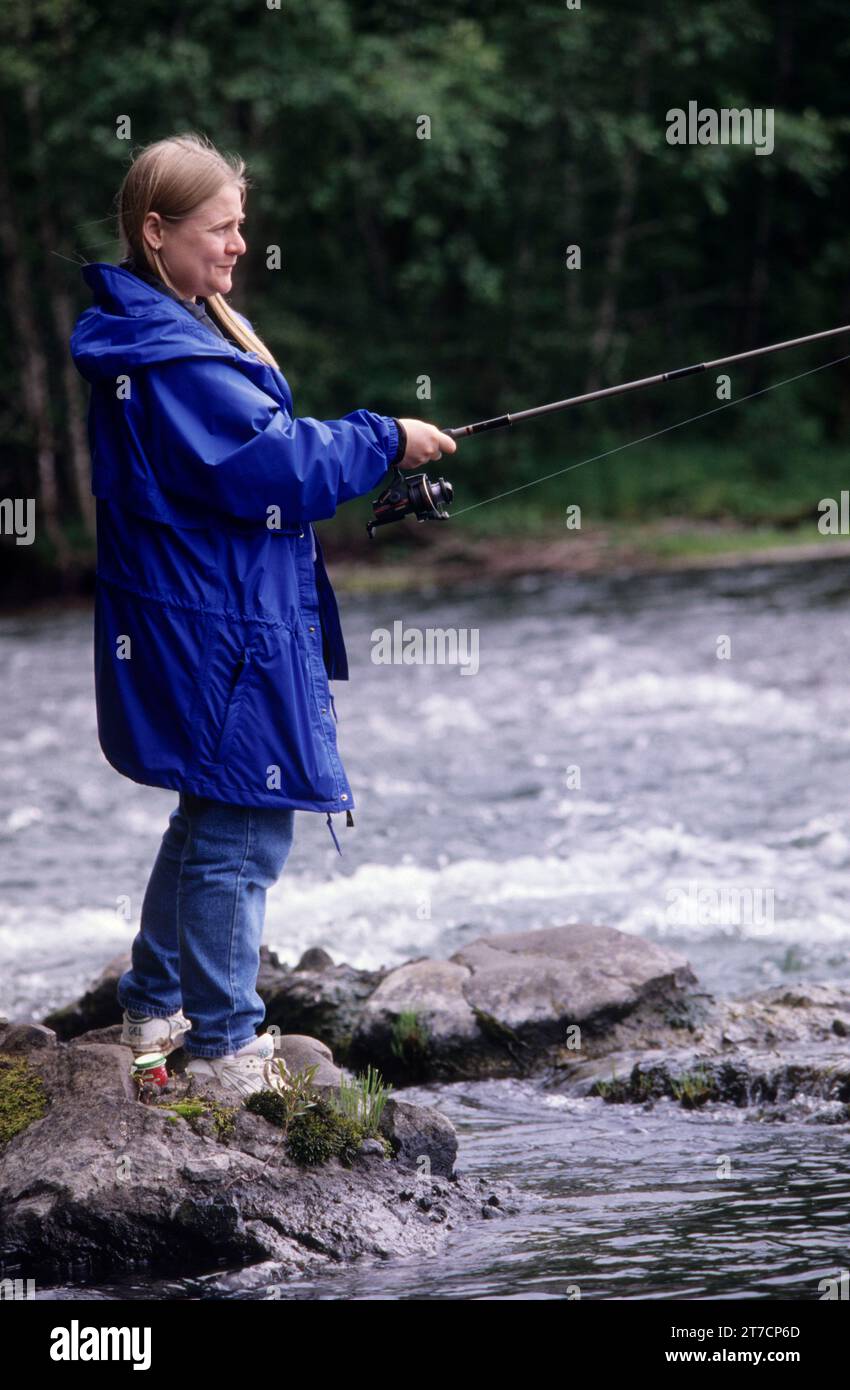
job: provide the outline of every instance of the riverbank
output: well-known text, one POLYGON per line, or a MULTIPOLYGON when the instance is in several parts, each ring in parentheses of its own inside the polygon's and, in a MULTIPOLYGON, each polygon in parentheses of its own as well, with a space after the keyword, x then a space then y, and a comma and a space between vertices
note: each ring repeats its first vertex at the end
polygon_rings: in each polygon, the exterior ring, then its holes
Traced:
MULTIPOLYGON (((792 526, 696 521, 677 516, 643 523, 609 521, 566 531, 542 520, 538 511, 514 514, 510 531, 483 515, 445 523, 406 523, 378 531, 370 543, 348 507, 333 519, 316 525, 335 588, 339 595, 393 592, 436 592, 482 581, 497 583, 535 575, 583 576, 729 568, 751 564, 778 564, 850 558, 850 538, 823 535, 814 523, 792 526)), ((0 586, 0 613, 90 600, 95 584, 95 554, 84 546, 76 550, 70 569, 63 575, 54 570, 46 557, 28 553, 13 574, 7 561, 0 586)))
POLYGON ((755 563, 788 563, 850 558, 850 538, 824 536, 813 523, 791 528, 776 526, 750 527, 732 523, 695 523, 681 517, 640 524, 611 522, 569 531, 519 523, 511 534, 488 533, 487 527, 454 527, 437 523, 429 527, 429 535, 399 544, 395 539, 381 549, 383 538, 379 532, 367 561, 351 545, 329 544, 319 527, 337 592, 346 593, 421 590, 437 591, 470 581, 504 581, 532 575, 600 575, 734 567, 755 563))

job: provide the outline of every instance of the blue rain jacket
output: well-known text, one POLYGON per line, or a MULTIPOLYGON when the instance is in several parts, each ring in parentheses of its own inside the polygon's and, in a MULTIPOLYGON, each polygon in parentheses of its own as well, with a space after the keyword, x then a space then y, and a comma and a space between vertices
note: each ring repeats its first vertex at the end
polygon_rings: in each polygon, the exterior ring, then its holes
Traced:
POLYGON ((361 408, 335 421, 293 416, 292 394, 283 373, 209 331, 179 302, 117 266, 94 262, 82 268, 95 302, 78 317, 69 344, 75 365, 91 386, 88 426, 97 521, 97 569, 94 623, 96 701, 99 743, 111 766, 138 783, 187 791, 229 803, 324 812, 338 849, 329 814, 354 809, 354 797, 339 756, 330 679, 348 679, 348 663, 334 594, 311 522, 333 516, 338 505, 375 489, 396 456, 399 440, 395 419, 361 408))

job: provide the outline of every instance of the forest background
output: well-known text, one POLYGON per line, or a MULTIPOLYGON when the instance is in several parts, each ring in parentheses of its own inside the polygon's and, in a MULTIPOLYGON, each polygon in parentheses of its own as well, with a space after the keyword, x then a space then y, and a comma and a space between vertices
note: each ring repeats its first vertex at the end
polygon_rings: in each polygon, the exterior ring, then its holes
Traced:
MULTIPOLYGON (((230 297, 272 348, 293 391, 296 414, 331 420, 359 407, 454 426, 850 321, 848 209, 850 18, 841 0, 749 0, 539 3, 330 0, 271 6, 256 0, 122 6, 91 0, 1 0, 0 26, 0 498, 35 498, 37 526, 32 546, 0 535, 0 592, 5 601, 90 588, 96 555, 86 422, 88 392, 67 351, 73 321, 90 302, 81 264, 119 259, 114 196, 136 148, 188 128, 245 157, 250 180, 244 256, 230 297), (669 110, 772 109, 774 147, 668 143, 669 110)), ((755 543, 818 537, 819 502, 848 484, 849 364, 811 371, 850 352, 850 335, 733 369, 727 409, 711 373, 464 441, 429 472, 451 478, 456 494, 451 534, 496 547, 566 535, 567 508, 578 506, 585 529, 651 535, 657 551, 723 545, 730 531, 755 543)), ((367 565, 427 548, 446 527, 402 523, 365 538, 370 498, 357 499, 321 527, 325 549, 367 565)))

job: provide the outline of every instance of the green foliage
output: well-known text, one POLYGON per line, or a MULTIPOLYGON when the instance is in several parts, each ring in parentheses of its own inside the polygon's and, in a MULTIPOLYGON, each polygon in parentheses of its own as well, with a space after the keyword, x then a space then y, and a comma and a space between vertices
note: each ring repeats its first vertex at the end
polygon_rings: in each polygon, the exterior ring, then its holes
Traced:
POLYGON ((286 1102, 282 1096, 272 1091, 266 1090, 254 1092, 245 1099, 245 1108, 258 1115, 280 1128, 286 1129, 288 1121, 288 1108, 286 1102))
POLYGON ((315 1063, 294 1074, 289 1072, 283 1058, 278 1058, 269 1064, 269 1076, 273 1089, 257 1091, 246 1097, 244 1104, 250 1110, 261 1115, 287 1132, 294 1121, 302 1117, 318 1104, 317 1095, 312 1083, 319 1064, 315 1063))
POLYGON ((427 1055, 430 1040, 427 1025, 420 1021, 415 1010, 403 1010, 397 1016, 392 1025, 390 1041, 390 1052, 406 1065, 414 1065, 427 1055))
POLYGON ((168 1122, 175 1123, 180 1119, 188 1121, 195 1119, 206 1113, 209 1104, 201 1099, 192 1099, 169 1103, 164 1101, 157 1104, 162 1108, 175 1112, 166 1117, 168 1122))
MULTIPOLYGON (((112 8, 89 0, 6 0, 0 11, 0 105, 8 219, 0 343, 0 497, 39 493, 39 435, 25 388, 45 367, 62 529, 79 523, 71 444, 84 426, 85 383, 69 391, 63 323, 91 302, 78 268, 83 260, 117 260, 114 194, 137 147, 185 127, 199 129, 249 162, 248 253, 236 277, 232 303, 248 314, 281 362, 299 414, 334 419, 358 407, 454 425, 833 325, 844 317, 848 231, 842 210, 850 157, 842 60, 848 49, 834 0, 811 0, 804 12, 766 0, 723 0, 704 6, 602 0, 573 11, 551 0, 473 0, 459 12, 436 0, 268 7, 241 0, 187 10, 163 0, 112 8), (670 146, 665 112, 691 99, 716 107, 774 104, 774 152, 762 158, 744 146, 670 146), (582 246, 581 270, 565 268, 569 244, 582 246), (131 140, 115 135, 119 112, 132 118, 131 140), (282 270, 267 269, 268 247, 282 248, 282 270)), ((748 402, 742 396, 841 356, 847 347, 826 344, 734 369, 732 406, 718 412, 712 374, 462 442, 448 474, 456 484, 456 509, 507 493, 452 524, 514 531, 527 513, 546 522, 549 498, 583 500, 593 516, 636 521, 652 515, 727 516, 765 523, 810 506, 822 462, 845 452, 850 423, 846 366, 816 373, 748 402), (535 480, 609 449, 620 451, 541 485, 535 480), (622 446, 684 420, 681 431, 622 451, 622 446)), ((13 556, 18 568, 44 562, 36 546, 13 556)), ((362 544, 363 504, 355 511, 362 544)))
POLYGON ((716 1093, 716 1085, 712 1077, 701 1067, 696 1067, 693 1072, 683 1074, 678 1080, 671 1078, 670 1085, 673 1096, 685 1108, 697 1108, 713 1097, 716 1093))
MULTIPOLYGON (((366 1137, 381 1137, 378 1132, 381 1114, 390 1089, 382 1085, 379 1074, 370 1065, 365 1074, 356 1076, 350 1083, 343 1079, 338 1092, 325 1095, 311 1085, 318 1063, 294 1075, 284 1071, 280 1073, 287 1083, 279 1089, 258 1091, 247 1097, 244 1103, 246 1108, 282 1130, 282 1137, 292 1158, 302 1165, 318 1165, 335 1156, 347 1167, 352 1163, 366 1137)), ((390 1146, 384 1141, 385 1151, 389 1157, 390 1146)))
POLYGON ((228 1105, 216 1100, 197 1098, 193 1098, 169 1103, 165 1101, 157 1103, 159 1107, 174 1112, 166 1117, 168 1122, 177 1123, 181 1118, 195 1128, 194 1121, 207 1114, 212 1116, 216 1137, 221 1140, 227 1139, 234 1131, 236 1115, 239 1107, 228 1105))
POLYGON ((629 1077, 616 1077, 612 1061, 611 1081, 598 1080, 591 1089, 591 1094, 596 1094, 609 1103, 641 1103, 667 1092, 685 1108, 694 1109, 704 1104, 717 1095, 717 1084, 702 1064, 676 1078, 668 1078, 664 1071, 654 1068, 643 1069, 636 1065, 629 1077))
POLYGON ((322 1164, 332 1157, 337 1157, 346 1166, 350 1166, 356 1157, 365 1136, 363 1127, 348 1115, 342 1114, 330 1101, 320 1098, 311 1112, 300 1116, 291 1125, 288 1136, 288 1147, 291 1157, 298 1163, 311 1166, 322 1164))
POLYGON ((337 1094, 330 1097, 341 1114, 359 1125, 365 1137, 377 1136, 381 1117, 386 1101, 393 1090, 392 1086, 383 1086, 380 1073, 369 1064, 365 1074, 359 1074, 350 1082, 343 1076, 337 1094))

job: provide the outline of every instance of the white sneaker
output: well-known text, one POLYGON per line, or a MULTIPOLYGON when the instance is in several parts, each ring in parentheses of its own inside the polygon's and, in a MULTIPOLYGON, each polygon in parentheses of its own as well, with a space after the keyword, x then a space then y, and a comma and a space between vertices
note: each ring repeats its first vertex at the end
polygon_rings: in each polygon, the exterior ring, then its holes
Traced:
POLYGON ((271 1080, 277 1072, 277 1065, 274 1060, 275 1044, 273 1034, 263 1033, 245 1044, 234 1053, 215 1058, 196 1057, 186 1066, 185 1075, 195 1077, 203 1085, 210 1084, 220 1086, 226 1090, 245 1097, 257 1091, 275 1089, 271 1080))
POLYGON ((160 1052, 167 1055, 182 1045, 185 1035, 191 1028, 191 1023, 183 1014, 181 1010, 167 1018, 148 1017, 143 1019, 130 1018, 126 1008, 123 1013, 123 1026, 120 1040, 122 1044, 131 1047, 135 1056, 150 1052, 160 1052))

